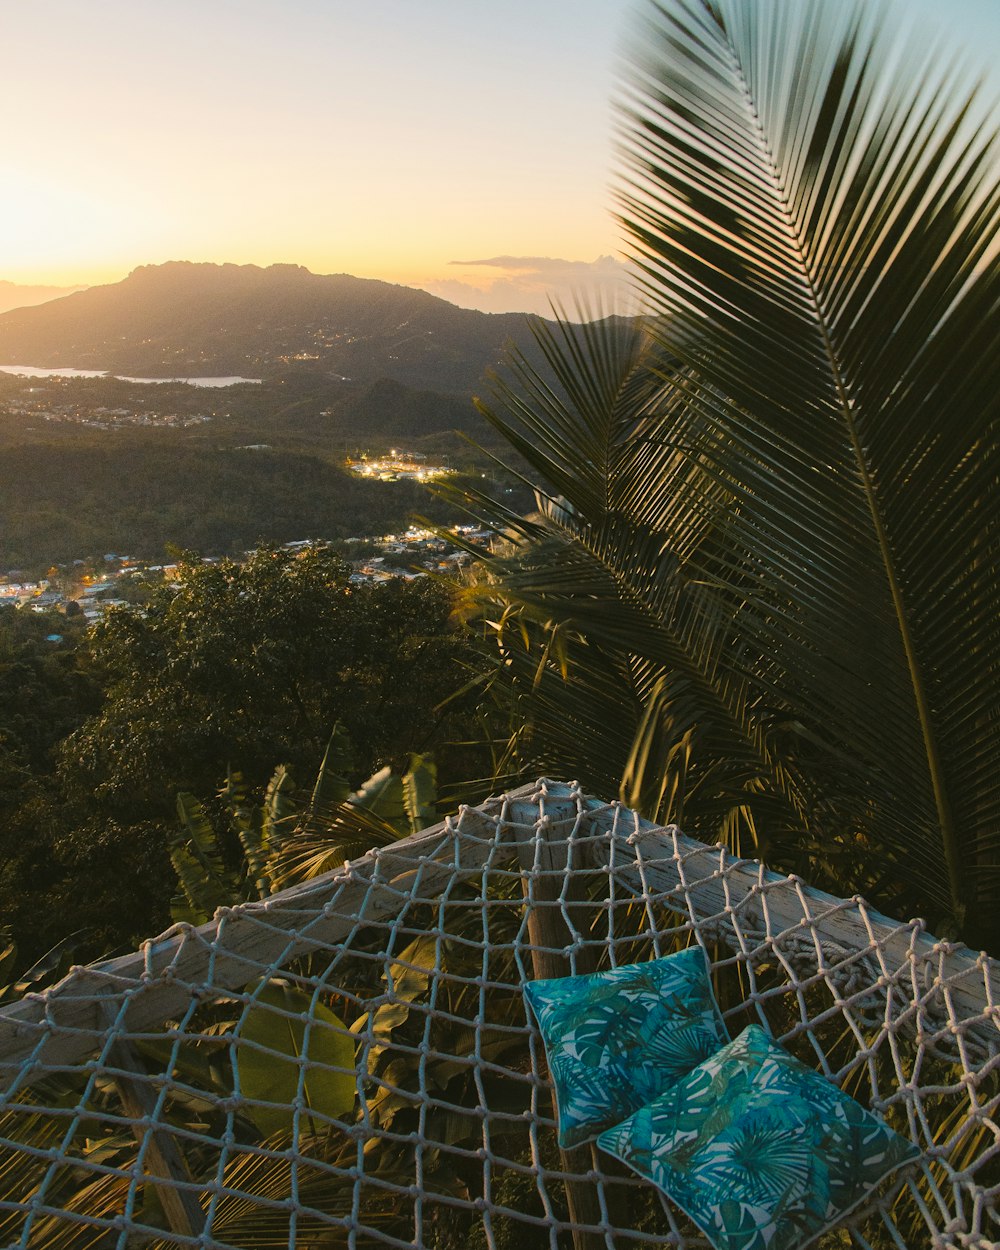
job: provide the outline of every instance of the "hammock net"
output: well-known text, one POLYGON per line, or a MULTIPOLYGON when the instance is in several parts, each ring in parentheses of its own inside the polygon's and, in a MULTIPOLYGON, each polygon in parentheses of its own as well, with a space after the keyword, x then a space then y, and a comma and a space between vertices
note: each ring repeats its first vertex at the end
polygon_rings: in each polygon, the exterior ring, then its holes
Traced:
POLYGON ((839 899, 642 819, 624 807, 589 798, 572 785, 540 781, 259 903, 224 909, 202 927, 176 926, 132 955, 74 970, 57 987, 0 1009, 0 1245, 25 1250, 196 1246, 206 1248, 383 1246, 436 1248, 706 1246, 705 1238, 650 1185, 589 1144, 560 1152, 544 1052, 523 1003, 522 986, 529 979, 580 973, 655 958, 699 942, 711 961, 714 986, 730 1035, 759 1022, 792 1053, 878 1113, 922 1148, 922 1161, 895 1176, 818 1246, 984 1248, 999 1241, 1000 979, 993 961, 876 913, 860 899, 839 899))

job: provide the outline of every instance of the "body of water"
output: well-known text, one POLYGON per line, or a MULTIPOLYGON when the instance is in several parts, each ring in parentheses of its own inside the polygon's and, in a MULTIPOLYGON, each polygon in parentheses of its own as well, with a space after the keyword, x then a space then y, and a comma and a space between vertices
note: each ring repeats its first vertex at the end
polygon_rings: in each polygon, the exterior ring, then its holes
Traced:
POLYGON ((176 383, 184 383, 201 387, 223 387, 239 384, 260 384, 263 380, 236 376, 210 377, 189 377, 145 378, 120 375, 107 371, 38 367, 19 365, 0 365, 0 372, 22 376, 39 378, 48 377, 114 378, 118 380, 135 383, 154 384, 169 382, 176 383))

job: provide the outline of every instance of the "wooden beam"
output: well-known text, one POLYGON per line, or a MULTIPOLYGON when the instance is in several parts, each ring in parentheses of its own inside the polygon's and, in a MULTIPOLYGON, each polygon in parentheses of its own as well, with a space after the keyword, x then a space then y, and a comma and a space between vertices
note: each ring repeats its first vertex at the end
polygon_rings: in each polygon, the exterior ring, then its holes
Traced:
MULTIPOLYGON (((536 980, 591 972, 595 964, 592 947, 574 946, 574 928, 579 935, 586 921, 577 904, 572 912, 570 899, 581 899, 568 876, 570 837, 579 816, 572 800, 545 800, 542 810, 520 803, 512 814, 520 820, 513 827, 526 905, 526 926, 531 949, 532 969, 536 980)), ((561 1169, 568 1176, 564 1184, 574 1250, 599 1250, 611 1244, 597 1228, 603 1220, 596 1184, 586 1178, 588 1172, 598 1169, 591 1144, 559 1150, 561 1169)), ((553 1090, 553 1118, 558 1119, 558 1111, 553 1090)))
MULTIPOLYGON (((639 897, 645 883, 661 901, 690 914, 694 923, 717 921, 731 948, 739 947, 730 924, 734 915, 752 929, 761 928, 765 897, 770 934, 796 933, 863 955, 874 946, 905 994, 909 977, 920 989, 922 1006, 947 1019, 948 1003, 991 1054, 1000 1049, 1000 974, 997 963, 880 915, 767 870, 639 818, 619 806, 582 798, 568 785, 545 782, 543 807, 539 807, 540 782, 463 812, 457 829, 441 824, 368 855, 344 869, 282 892, 263 902, 223 910, 204 927, 178 929, 134 954, 76 969, 56 987, 0 1009, 0 1082, 12 1082, 11 1089, 34 1083, 56 1067, 72 1067, 99 1050, 107 1028, 99 1005, 109 997, 129 996, 127 1027, 134 1032, 150 1031, 186 1010, 196 989, 207 982, 221 991, 243 987, 266 967, 345 940, 357 925, 389 917, 418 882, 419 896, 432 898, 459 870, 475 874, 490 854, 501 814, 509 840, 531 839, 540 816, 572 820, 579 804, 587 813, 577 830, 577 846, 605 866, 614 835, 618 879, 639 897), (642 842, 643 870, 639 872, 637 844, 642 842), (803 928, 803 900, 811 915, 803 928)), ((539 864, 540 878, 559 879, 559 869, 539 864)), ((562 958, 542 965, 547 971, 568 966, 562 958)), ((573 916, 577 901, 566 895, 567 914, 573 916)), ((579 949, 576 956, 581 972, 587 956, 579 949)), ((559 910, 558 896, 542 906, 559 910)))
MULTIPOLYGON (((197 928, 179 927, 136 953, 72 970, 58 985, 0 1009, 0 1087, 12 1078, 17 1089, 30 1085, 59 1068, 75 1066, 99 1049, 107 1030, 105 1006, 109 998, 129 996, 126 1024, 130 1032, 150 1031, 187 1010, 193 995, 206 983, 219 990, 242 988, 268 967, 344 941, 355 927, 393 914, 418 882, 420 896, 433 899, 457 871, 477 873, 492 849, 496 823, 507 800, 494 798, 478 809, 464 809, 454 826, 444 822, 369 854, 347 867, 291 888, 261 902, 221 909, 213 920, 197 928)), ((526 796, 534 787, 525 787, 515 795, 526 796)))
POLYGON ((709 846, 684 836, 674 827, 660 827, 617 805, 593 802, 582 833, 591 833, 590 853, 607 865, 614 837, 617 878, 638 896, 649 891, 659 903, 689 915, 694 924, 706 925, 734 951, 740 950, 733 920, 749 933, 768 934, 776 952, 794 945, 808 954, 809 945, 837 980, 836 951, 855 963, 867 959, 873 993, 886 990, 878 985, 880 975, 892 979, 902 998, 914 1001, 913 1009, 896 1020, 903 1030, 926 1031, 929 1019, 946 1029, 950 1012, 964 1023, 964 1032, 981 1056, 1000 1053, 1000 963, 959 944, 942 941, 925 932, 920 921, 893 921, 858 899, 841 899, 806 885, 797 878, 767 870, 758 861, 736 859, 724 846, 709 846), (922 1016, 914 1006, 919 995, 922 1016))
MULTIPOLYGON (((119 1039, 111 1046, 109 1057, 115 1072, 112 1077, 124 1111, 138 1144, 145 1147, 144 1162, 158 1195, 171 1230, 196 1239, 203 1231, 206 1215, 191 1184, 192 1177, 176 1137, 165 1123, 155 1124, 157 1099, 150 1087, 148 1074, 133 1047, 125 1039, 119 1039)), ((116 1013, 109 1002, 102 1011, 109 1027, 115 1025, 116 1013)))

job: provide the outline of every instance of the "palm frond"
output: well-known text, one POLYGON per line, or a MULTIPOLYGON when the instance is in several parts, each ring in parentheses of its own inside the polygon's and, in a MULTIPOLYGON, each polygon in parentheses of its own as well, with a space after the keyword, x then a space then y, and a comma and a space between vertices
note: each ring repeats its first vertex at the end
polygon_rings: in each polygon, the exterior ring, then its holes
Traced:
MULTIPOLYGON (((689 367, 685 396, 699 430, 700 473, 688 479, 690 506, 724 481, 737 499, 722 550, 699 552, 703 575, 733 591, 739 633, 769 657, 769 683, 830 751, 851 759, 871 779, 864 831, 888 852, 932 911, 961 924, 967 902, 996 889, 1000 791, 995 714, 1000 702, 1000 602, 997 589, 1000 380, 1000 270, 995 262, 1000 220, 997 128, 937 48, 920 49, 894 26, 882 5, 681 0, 651 11, 626 107, 624 215, 667 346, 689 367)), ((691 437, 666 434, 669 447, 691 437)))
POLYGON ((671 363, 640 325, 604 322, 539 329, 552 381, 517 361, 511 379, 496 379, 494 404, 480 402, 485 416, 514 442, 533 469, 561 492, 538 493, 539 512, 521 522, 480 494, 474 501, 482 517, 515 541, 489 561, 489 578, 470 592, 492 619, 502 658, 501 678, 517 700, 515 715, 529 722, 515 740, 523 769, 570 770, 607 794, 617 792, 656 815, 758 853, 776 837, 791 856, 801 844, 811 798, 748 714, 744 679, 725 671, 718 658, 731 639, 731 618, 714 589, 688 577, 687 558, 714 535, 732 499, 722 485, 698 512, 677 512, 678 482, 691 473, 687 455, 664 448, 663 427, 685 419, 671 363), (664 780, 664 753, 679 762, 678 743, 692 753, 682 772, 664 780), (711 786, 704 765, 711 758, 711 786))
POLYGON ((592 732, 634 800, 672 809, 683 794, 685 817, 724 834, 744 798, 777 861, 794 862, 794 846, 898 908, 917 909, 944 929, 992 946, 1000 936, 1000 320, 1000 150, 996 118, 952 59, 901 30, 884 4, 819 0, 671 0, 649 4, 622 101, 622 217, 651 308, 649 344, 615 324, 539 329, 550 381, 519 360, 486 413, 543 479, 539 515, 520 526, 507 515, 501 528, 520 545, 493 565, 497 598, 532 641, 522 657, 511 633, 507 663, 540 738, 553 731, 560 697, 580 735, 593 697, 592 732), (556 630, 562 635, 564 676, 542 657, 556 630), (619 691, 621 731, 606 729, 612 686, 619 691))

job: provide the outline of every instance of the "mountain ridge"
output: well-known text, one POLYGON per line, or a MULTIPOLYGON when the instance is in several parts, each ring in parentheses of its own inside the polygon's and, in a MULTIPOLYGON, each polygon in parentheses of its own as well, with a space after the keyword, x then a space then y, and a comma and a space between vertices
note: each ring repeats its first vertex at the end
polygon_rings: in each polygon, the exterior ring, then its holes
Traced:
POLYGON ((0 362, 106 370, 150 376, 268 375, 299 364, 363 382, 383 377, 436 390, 465 391, 475 388, 485 369, 498 364, 509 341, 524 349, 530 345, 529 314, 491 313, 463 309, 420 289, 344 274, 318 275, 294 263, 259 266, 171 260, 161 265, 140 265, 121 282, 91 287, 45 303, 0 313, 0 362))

